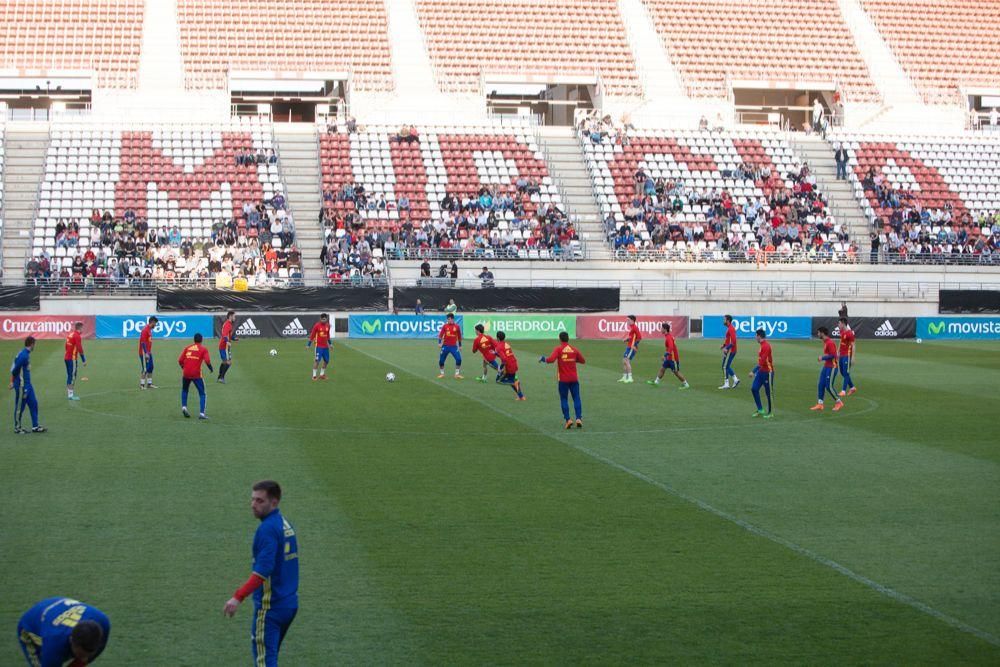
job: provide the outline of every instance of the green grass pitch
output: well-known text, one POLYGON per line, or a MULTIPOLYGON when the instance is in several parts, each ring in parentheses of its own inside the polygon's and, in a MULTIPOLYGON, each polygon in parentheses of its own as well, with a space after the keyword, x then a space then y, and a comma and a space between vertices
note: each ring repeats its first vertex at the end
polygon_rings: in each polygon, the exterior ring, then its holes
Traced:
MULTIPOLYGON (((249 484, 263 477, 278 479, 286 489, 282 509, 298 530, 302 571, 300 611, 281 652, 285 665, 589 663, 1000 664, 1000 448, 997 430, 1000 348, 996 345, 860 341, 855 376, 861 390, 840 414, 808 412, 815 399, 819 342, 776 342, 776 417, 755 421, 747 374, 756 358, 756 343, 743 339, 736 367, 744 382, 736 391, 720 391, 718 341, 679 341, 683 367, 694 389, 682 393, 669 373, 661 389, 645 385, 658 368, 662 345, 647 340, 636 361, 636 384, 620 385, 621 344, 579 341, 589 362, 581 373, 586 429, 563 432, 552 368, 534 363, 552 342, 516 342, 527 402, 515 402, 510 388, 473 382, 481 360, 466 348, 466 380, 437 379, 434 341, 335 341, 331 381, 310 382, 311 357, 300 341, 242 341, 226 387, 208 381, 210 423, 182 419, 178 404, 180 342, 156 342, 158 392, 137 390, 135 342, 87 342, 89 382, 78 383, 79 404, 65 400, 61 341, 40 341, 31 366, 47 434, 14 436, 8 421, 0 441, 0 561, 5 576, 0 613, 0 666, 20 663, 14 628, 20 612, 44 596, 68 594, 98 606, 110 615, 114 629, 102 665, 248 665, 250 604, 234 620, 222 617, 222 605, 248 574, 254 519, 249 509, 249 484)), ((9 360, 20 346, 3 342, 0 351, 9 360)))

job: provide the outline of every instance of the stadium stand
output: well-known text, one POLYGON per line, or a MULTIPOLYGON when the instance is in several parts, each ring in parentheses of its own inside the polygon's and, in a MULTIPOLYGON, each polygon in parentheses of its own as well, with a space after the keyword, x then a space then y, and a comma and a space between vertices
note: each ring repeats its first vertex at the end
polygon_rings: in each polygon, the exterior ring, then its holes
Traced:
MULTIPOLYGON (((4 236, 4 173, 5 151, 4 141, 5 129, 4 125, 0 122, 0 248, 1 250, 4 236)), ((2 269, 2 255, 0 255, 0 269, 2 269)))
POLYGON ((190 88, 223 88, 226 84, 227 70, 313 72, 350 72, 354 89, 366 91, 388 90, 392 88, 392 79, 385 4, 380 0, 363 0, 347 3, 324 0, 270 0, 266 2, 249 2, 245 0, 178 0, 177 7, 186 84, 190 88))
POLYGON ((445 92, 477 92, 481 73, 546 75, 561 74, 592 75, 599 71, 607 94, 639 97, 642 93, 633 56, 625 36, 625 28, 615 0, 416 0, 416 7, 430 57, 435 68, 439 87, 445 92))
POLYGON ((605 221, 605 231, 619 258, 669 259, 695 261, 854 261, 858 252, 845 227, 834 218, 807 165, 798 160, 781 134, 756 131, 707 132, 693 131, 640 133, 618 142, 601 141, 581 133, 587 162, 605 221))
POLYGON ((1000 88, 1000 3, 974 0, 863 0, 863 6, 906 71, 927 104, 952 104, 959 103, 959 86, 986 86, 1000 88))
POLYGON ((143 29, 144 0, 44 0, 4 0, 0 5, 0 68, 27 70, 96 70, 98 86, 112 88, 135 88, 137 80, 143 29))
POLYGON ((835 139, 844 143, 851 158, 851 178, 856 195, 872 221, 879 239, 878 252, 894 261, 942 260, 948 255, 978 261, 1000 261, 1000 140, 980 136, 902 137, 842 134, 835 139))
POLYGON ((282 284, 298 279, 301 260, 294 243, 294 224, 288 212, 270 124, 239 123, 224 127, 187 126, 169 129, 121 129, 101 126, 69 125, 53 130, 42 183, 27 275, 32 278, 54 277, 81 283, 88 278, 147 278, 173 280, 216 278, 219 284, 243 276, 252 284, 282 284))
POLYGON ((321 136, 321 159, 324 223, 328 243, 323 255, 333 281, 352 275, 351 263, 341 261, 363 240, 379 256, 400 257, 432 254, 533 259, 568 258, 580 255, 580 245, 539 147, 530 136, 489 128, 406 128, 394 130, 370 128, 361 133, 326 133, 321 136))
POLYGON ((876 102, 879 96, 835 0, 645 0, 660 35, 691 96, 722 98, 728 96, 727 79, 835 81, 841 85, 847 102, 876 102))

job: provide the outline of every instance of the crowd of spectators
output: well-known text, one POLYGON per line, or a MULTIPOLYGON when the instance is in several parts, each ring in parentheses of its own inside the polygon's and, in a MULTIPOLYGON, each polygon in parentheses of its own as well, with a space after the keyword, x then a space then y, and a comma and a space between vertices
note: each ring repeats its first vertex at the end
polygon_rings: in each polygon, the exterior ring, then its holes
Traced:
POLYGON ((77 221, 58 221, 55 230, 56 257, 46 251, 33 256, 26 265, 26 278, 36 282, 53 282, 66 287, 85 287, 106 282, 113 284, 131 284, 136 281, 179 282, 201 281, 228 284, 244 278, 250 286, 271 286, 291 284, 301 280, 301 254, 295 244, 295 225, 285 206, 284 197, 279 194, 267 202, 245 203, 240 216, 214 222, 207 237, 185 237, 178 226, 153 226, 129 209, 118 218, 109 211, 94 210, 83 230, 77 221), (81 243, 81 234, 87 239, 81 243))
POLYGON ((619 121, 615 121, 610 114, 602 114, 597 110, 592 110, 587 113, 581 114, 577 121, 577 131, 586 139, 595 144, 609 143, 613 145, 629 145, 629 132, 634 132, 635 128, 626 115, 619 121))
POLYGON ((749 261, 856 261, 858 249, 849 237, 846 226, 836 220, 816 187, 816 178, 805 163, 783 175, 766 167, 743 163, 735 169, 722 171, 723 178, 751 181, 764 193, 759 197, 735 197, 724 187, 692 187, 682 180, 654 178, 640 167, 634 174, 634 193, 624 213, 624 221, 620 222, 612 215, 605 220, 605 230, 618 256, 628 256, 639 251, 655 251, 650 256, 666 254, 675 259, 695 261, 714 260, 749 261))
POLYGON ((889 212, 876 218, 871 238, 871 261, 892 263, 915 262, 944 262, 962 258, 966 261, 989 263, 1000 263, 1000 211, 981 213, 977 218, 964 209, 957 211, 949 201, 939 208, 923 207, 918 192, 894 186, 880 171, 870 168, 861 181, 865 191, 872 196, 880 208, 889 212))

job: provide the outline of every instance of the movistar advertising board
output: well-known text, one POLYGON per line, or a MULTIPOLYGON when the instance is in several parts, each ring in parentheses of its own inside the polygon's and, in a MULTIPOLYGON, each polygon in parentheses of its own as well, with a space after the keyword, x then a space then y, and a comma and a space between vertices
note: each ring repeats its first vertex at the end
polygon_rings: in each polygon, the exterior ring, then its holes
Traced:
POLYGON ((933 340, 1000 340, 1000 317, 922 317, 917 319, 917 336, 922 339, 933 340))
MULTIPOLYGON (((446 322, 446 316, 437 314, 424 316, 410 315, 349 315, 348 334, 350 338, 436 338, 441 327, 446 322)), ((463 316, 456 316, 456 323, 462 326, 463 322, 463 316)))
POLYGON ((503 331, 507 337, 513 340, 548 339, 554 339, 562 332, 567 332, 571 338, 576 338, 576 316, 539 315, 468 315, 464 317, 463 336, 471 339, 476 335, 475 328, 476 324, 483 324, 486 333, 494 337, 497 331, 503 331))

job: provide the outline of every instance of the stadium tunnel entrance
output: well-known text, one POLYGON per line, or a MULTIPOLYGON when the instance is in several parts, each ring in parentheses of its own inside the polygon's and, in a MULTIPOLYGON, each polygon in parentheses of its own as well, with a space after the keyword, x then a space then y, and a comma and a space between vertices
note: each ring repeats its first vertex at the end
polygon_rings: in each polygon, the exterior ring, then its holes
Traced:
POLYGON ((233 116, 265 116, 276 122, 299 123, 310 123, 329 117, 335 117, 345 110, 348 91, 348 76, 344 73, 295 73, 231 72, 229 79, 230 100, 233 116))
POLYGON ((843 117, 843 109, 840 92, 834 82, 774 82, 733 80, 731 84, 731 94, 738 123, 744 124, 777 126, 785 129, 802 130, 810 126, 814 102, 819 100, 824 110, 825 117, 831 126, 841 126, 843 117))
POLYGON ((496 117, 533 117, 538 125, 572 126, 577 109, 590 110, 599 105, 599 88, 597 78, 593 76, 561 77, 557 80, 544 77, 500 75, 483 75, 482 88, 489 114, 496 117))

